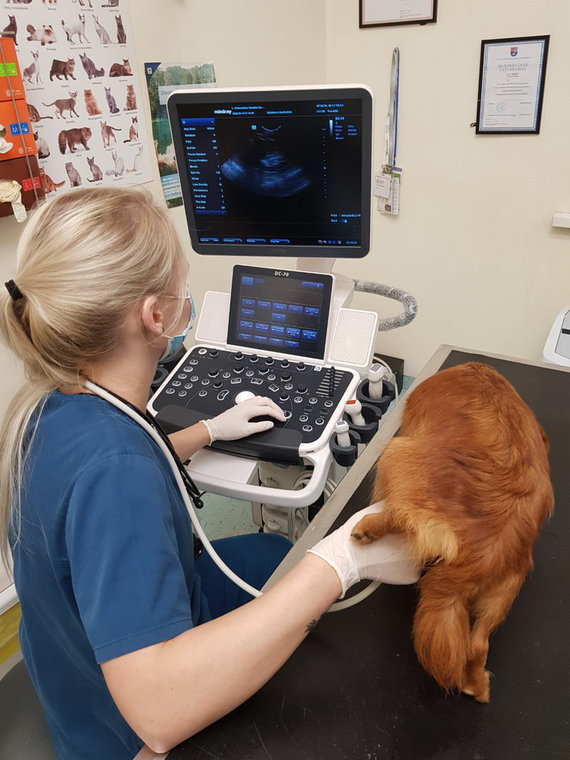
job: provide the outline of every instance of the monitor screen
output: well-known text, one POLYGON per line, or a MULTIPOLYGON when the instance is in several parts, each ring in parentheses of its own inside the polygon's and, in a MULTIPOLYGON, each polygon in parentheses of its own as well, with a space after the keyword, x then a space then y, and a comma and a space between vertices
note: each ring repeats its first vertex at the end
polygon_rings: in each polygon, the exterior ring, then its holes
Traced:
POLYGON ((332 287, 332 275, 254 267, 234 266, 227 340, 229 345, 323 360, 325 348, 332 287))
POLYGON ((368 253, 370 238, 372 116, 372 95, 364 86, 311 87, 241 90, 199 89, 173 91, 168 100, 168 111, 184 203, 193 249, 202 254, 347 258, 360 258, 368 253))

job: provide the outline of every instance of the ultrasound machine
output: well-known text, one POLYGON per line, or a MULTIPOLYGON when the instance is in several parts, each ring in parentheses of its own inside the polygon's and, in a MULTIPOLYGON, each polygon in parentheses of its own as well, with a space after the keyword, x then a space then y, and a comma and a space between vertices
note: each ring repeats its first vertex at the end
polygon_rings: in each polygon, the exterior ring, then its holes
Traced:
MULTIPOLYGON (((286 515, 284 533, 295 539, 296 528, 290 514, 317 502, 325 490, 334 460, 344 466, 351 465, 361 443, 370 439, 394 394, 394 384, 382 379, 384 368, 374 361, 374 340, 380 324, 377 312, 349 308, 354 288, 389 296, 405 303, 403 324, 416 314, 412 296, 376 283, 359 283, 331 271, 336 258, 359 259, 369 251, 372 191, 372 94, 362 85, 258 89, 179 89, 170 94, 167 107, 193 251, 208 256, 234 255, 241 263, 234 267, 230 293, 215 290, 206 292, 196 331, 196 344, 183 356, 149 401, 149 411, 169 433, 216 415, 253 395, 269 396, 284 410, 286 422, 276 422, 271 430, 235 441, 217 441, 194 456, 187 469, 200 489, 245 500, 286 515), (271 258, 296 257, 296 267, 272 267, 271 258), (266 257, 267 266, 248 265, 247 257, 266 257)), ((268 525, 267 514, 258 523, 268 525)))

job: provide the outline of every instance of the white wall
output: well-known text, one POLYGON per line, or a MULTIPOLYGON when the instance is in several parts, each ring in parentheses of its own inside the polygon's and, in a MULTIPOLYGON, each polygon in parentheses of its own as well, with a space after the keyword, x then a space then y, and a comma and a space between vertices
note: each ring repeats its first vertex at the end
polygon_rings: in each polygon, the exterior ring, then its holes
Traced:
MULTIPOLYGON (((570 302, 570 232, 555 230, 549 225, 554 210, 570 211, 570 153, 568 146, 570 111, 570 47, 567 43, 570 9, 567 0, 551 0, 541 5, 533 0, 481 0, 476 5, 440 0, 439 19, 435 25, 358 29, 358 0, 167 0, 130 0, 139 75, 146 60, 180 61, 213 60, 219 86, 331 82, 365 82, 376 93, 376 149, 379 166, 392 48, 397 44, 401 51, 399 160, 404 168, 401 215, 396 219, 374 213, 373 251, 359 262, 337 262, 335 270, 355 277, 380 281, 409 290, 419 301, 419 315, 410 326, 379 335, 377 349, 406 359, 406 372, 414 375, 442 341, 532 359, 539 358, 548 327, 561 307, 570 302), (533 34, 551 34, 541 135, 475 135, 469 124, 475 120, 480 39, 533 34)), ((206 289, 228 289, 233 259, 212 259, 191 253, 182 209, 169 211, 189 252, 197 306, 206 289)), ((0 219, 0 282, 12 276, 20 227, 12 219, 0 219)), ((22 378, 5 350, 0 348, 0 415, 22 378)), ((386 317, 400 310, 393 302, 358 293, 352 305, 377 310, 386 317)), ((156 179, 152 190, 159 199, 162 193, 156 179)))
MULTIPOLYGON (((439 343, 449 343, 531 359, 540 359, 546 334, 557 312, 570 302, 570 232, 552 229, 551 216, 556 210, 570 211, 570 46, 568 40, 570 5, 564 0, 537 3, 532 0, 481 0, 475 4, 440 1, 437 24, 358 29, 357 1, 327 0, 327 74, 329 81, 363 81, 370 85, 376 96, 376 167, 380 165, 384 123, 389 93, 389 72, 393 47, 399 46, 401 59, 398 161, 404 169, 399 218, 388 217, 375 212, 372 255, 349 267, 337 263, 335 270, 385 282, 409 290, 419 301, 419 314, 409 326, 380 335, 376 346, 385 353, 405 357, 407 372, 415 374, 439 343), (469 125, 475 121, 481 39, 551 34, 540 135, 476 135, 469 125)), ((383 316, 394 312, 391 302, 361 295, 352 303, 378 309, 383 316)))

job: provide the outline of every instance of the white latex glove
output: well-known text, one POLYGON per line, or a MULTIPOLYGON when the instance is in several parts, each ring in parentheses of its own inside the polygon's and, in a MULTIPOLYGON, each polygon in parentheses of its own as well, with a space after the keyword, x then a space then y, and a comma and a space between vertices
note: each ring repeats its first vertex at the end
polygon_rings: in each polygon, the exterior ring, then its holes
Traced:
POLYGON ((362 544, 352 539, 351 534, 353 528, 366 514, 382 512, 383 506, 380 501, 354 514, 339 528, 324 538, 308 551, 320 557, 333 567, 341 581, 343 598, 348 589, 359 581, 366 579, 397 585, 412 584, 419 580, 421 568, 412 561, 409 547, 405 538, 399 534, 389 534, 370 544, 362 544))
POLYGON ((269 415, 281 422, 285 422, 285 415, 279 406, 269 398, 260 396, 259 395, 237 404, 214 418, 202 420, 208 429, 211 444, 217 440, 234 440, 271 429, 274 425, 273 421, 267 420, 252 422, 252 418, 269 415))

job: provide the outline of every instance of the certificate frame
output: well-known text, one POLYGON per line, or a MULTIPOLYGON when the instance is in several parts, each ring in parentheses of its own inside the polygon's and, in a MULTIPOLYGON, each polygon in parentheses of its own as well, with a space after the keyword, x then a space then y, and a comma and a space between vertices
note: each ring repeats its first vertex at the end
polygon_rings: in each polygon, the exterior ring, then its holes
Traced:
POLYGON ((540 130, 550 34, 536 36, 516 37, 482 40, 481 47, 477 107, 477 115, 475 125, 477 134, 538 134, 540 130))
POLYGON ((391 0, 390 4, 383 0, 359 0, 359 27, 364 28, 382 26, 435 23, 437 19, 437 0, 415 0, 391 0), (379 5, 390 5, 394 7, 399 7, 399 16, 395 16, 393 11, 380 11, 379 5))

